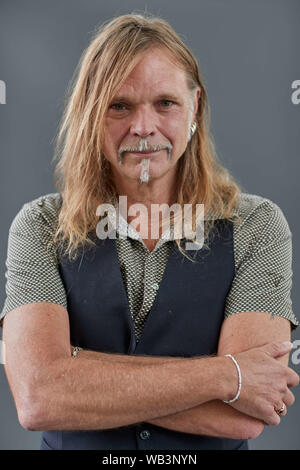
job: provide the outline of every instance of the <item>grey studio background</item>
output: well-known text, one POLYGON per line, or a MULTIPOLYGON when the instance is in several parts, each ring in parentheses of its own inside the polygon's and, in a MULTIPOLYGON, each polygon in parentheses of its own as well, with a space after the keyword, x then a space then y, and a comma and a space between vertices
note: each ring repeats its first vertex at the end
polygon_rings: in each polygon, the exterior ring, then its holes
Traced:
MULTIPOLYGON (((2 308, 5 296, 5 266, 8 230, 13 218, 24 203, 49 192, 56 192, 51 161, 53 153, 53 143, 63 109, 64 94, 83 50, 87 47, 94 28, 111 17, 134 11, 146 11, 165 18, 181 36, 197 57, 208 92, 212 118, 212 128, 220 159, 231 171, 246 192, 267 197, 279 205, 286 217, 293 235, 293 304, 295 314, 300 318, 300 291, 297 287, 300 280, 300 228, 298 202, 300 196, 299 183, 299 143, 300 105, 292 102, 292 83, 300 78, 299 48, 300 40, 300 2, 296 0, 171 0, 126 1, 112 0, 0 0, 0 79, 6 83, 6 104, 0 104, 1 205, 0 298, 2 308)), ((3 367, 0 364, 0 449, 38 449, 41 433, 27 431, 20 426, 3 367)), ((278 427, 267 427, 261 436, 249 442, 251 449, 300 449, 300 386, 295 392, 296 402, 278 427)), ((300 326, 293 335, 293 341, 300 339, 300 326)), ((299 374, 300 365, 291 365, 299 374)))

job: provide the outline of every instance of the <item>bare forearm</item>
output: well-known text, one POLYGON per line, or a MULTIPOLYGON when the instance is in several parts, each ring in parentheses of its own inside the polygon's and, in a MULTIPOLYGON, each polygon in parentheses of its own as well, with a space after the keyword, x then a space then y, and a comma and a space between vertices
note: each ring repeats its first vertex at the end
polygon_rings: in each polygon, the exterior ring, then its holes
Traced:
POLYGON ((147 421, 152 424, 172 430, 187 433, 225 438, 238 439, 250 439, 256 437, 262 432, 264 426, 263 422, 240 412, 219 400, 214 400, 202 404, 190 409, 167 416, 147 421))
MULTIPOLYGON (((170 361, 175 362, 181 361, 187 358, 182 357, 160 356, 153 356, 145 355, 147 356, 137 355, 128 355, 116 353, 105 353, 96 351, 88 350, 83 350, 79 352, 80 358, 100 360, 106 360, 111 362, 143 364, 162 364, 170 361)), ((195 359, 194 357, 189 359, 195 359)), ((201 357, 199 355, 198 359, 201 357)))
POLYGON ((88 359, 79 356, 75 358, 68 358, 56 360, 48 369, 47 377, 41 373, 38 376, 39 384, 32 384, 31 401, 35 400, 37 404, 34 415, 31 419, 34 424, 30 427, 35 430, 68 429, 84 430, 91 429, 106 429, 119 427, 170 415, 196 406, 213 399, 230 396, 231 392, 230 380, 230 371, 223 377, 224 363, 222 358, 189 359, 181 358, 177 361, 170 360, 159 364, 134 364, 134 358, 131 363, 94 359, 88 359), (219 374, 219 381, 213 379, 218 377, 217 370, 219 374))
MULTIPOLYGON (((203 435, 236 439, 249 438, 255 434, 255 430, 263 427, 263 423, 256 419, 240 412, 219 400, 213 400, 183 411, 150 420, 143 420, 146 422, 175 431, 203 435)), ((168 361, 179 361, 183 359, 179 357, 166 357, 112 354, 84 350, 80 352, 81 357, 100 359, 104 359, 110 361, 127 362, 133 362, 143 364, 153 364, 164 363, 168 361)))

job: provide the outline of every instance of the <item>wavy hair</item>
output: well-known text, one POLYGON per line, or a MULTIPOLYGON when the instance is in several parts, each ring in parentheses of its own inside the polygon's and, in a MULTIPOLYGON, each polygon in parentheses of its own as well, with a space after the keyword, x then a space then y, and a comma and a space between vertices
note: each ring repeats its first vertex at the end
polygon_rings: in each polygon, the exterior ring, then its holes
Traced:
MULTIPOLYGON (((99 219, 96 215, 97 205, 104 203, 115 203, 118 196, 109 163, 101 152, 104 133, 104 121, 107 110, 114 96, 132 70, 145 53, 154 47, 160 47, 169 52, 176 64, 184 69, 186 73, 188 87, 192 94, 199 86, 201 90, 196 118, 197 128, 178 162, 177 181, 177 204, 191 204, 194 209, 196 204, 205 204, 204 247, 209 234, 217 219, 234 220, 238 215, 238 211, 241 188, 229 172, 219 162, 216 153, 213 138, 210 133, 210 109, 208 103, 207 93, 194 56, 166 20, 147 14, 127 14, 115 18, 105 23, 95 32, 89 45, 81 57, 67 91, 66 102, 56 141, 54 160, 58 160, 54 174, 55 182, 63 201, 59 214, 57 226, 54 235, 54 242, 66 243, 65 251, 72 260, 80 245, 96 243, 88 236, 95 228, 99 219)), ((184 254, 180 240, 176 240, 178 248, 184 254)), ((193 228, 195 229, 196 217, 193 210, 193 228)))

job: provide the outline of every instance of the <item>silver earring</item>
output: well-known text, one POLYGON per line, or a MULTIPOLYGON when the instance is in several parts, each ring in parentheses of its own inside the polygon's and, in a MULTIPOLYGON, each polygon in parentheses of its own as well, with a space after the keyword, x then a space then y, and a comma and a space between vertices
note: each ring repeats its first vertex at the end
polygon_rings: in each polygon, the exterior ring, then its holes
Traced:
POLYGON ((190 127, 188 139, 188 143, 190 141, 192 137, 196 130, 197 125, 195 121, 190 127))
POLYGON ((190 131, 191 136, 194 135, 194 134, 196 130, 197 125, 195 121, 191 126, 190 131))

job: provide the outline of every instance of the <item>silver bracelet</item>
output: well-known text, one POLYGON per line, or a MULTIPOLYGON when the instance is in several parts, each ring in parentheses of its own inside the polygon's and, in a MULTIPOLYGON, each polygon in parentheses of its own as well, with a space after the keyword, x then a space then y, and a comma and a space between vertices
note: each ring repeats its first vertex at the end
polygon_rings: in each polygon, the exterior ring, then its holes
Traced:
POLYGON ((80 347, 75 346, 77 347, 74 347, 73 351, 72 356, 75 357, 78 355, 79 350, 80 350, 84 349, 80 347))
POLYGON ((227 357, 231 358, 235 365, 237 369, 238 375, 238 390, 236 395, 233 399, 229 400, 223 400, 223 402, 227 403, 231 403, 235 402, 238 398, 240 394, 241 391, 242 381, 241 371, 239 366, 235 358, 230 354, 226 354, 225 357, 227 357))

